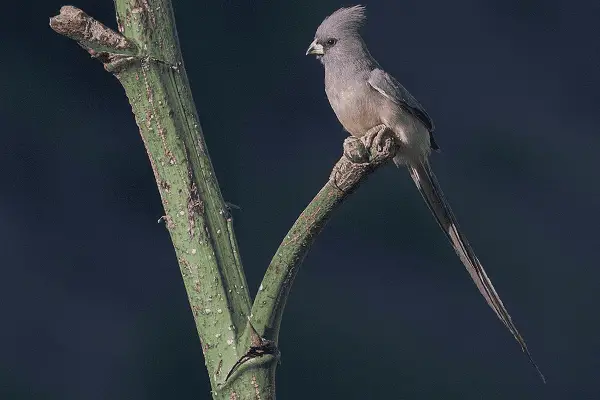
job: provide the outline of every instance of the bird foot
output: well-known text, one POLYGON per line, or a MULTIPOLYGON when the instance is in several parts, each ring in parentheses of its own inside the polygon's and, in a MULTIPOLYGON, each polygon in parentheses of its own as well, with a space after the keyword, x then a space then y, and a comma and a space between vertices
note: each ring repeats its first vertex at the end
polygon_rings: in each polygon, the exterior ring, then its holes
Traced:
POLYGON ((343 148, 345 157, 353 163, 367 163, 375 161, 382 153, 387 153, 390 149, 389 147, 395 144, 395 139, 392 131, 382 124, 380 124, 370 129, 360 138, 350 136, 344 140, 343 148))
POLYGON ((380 124, 368 130, 365 134, 361 139, 366 149, 371 150, 373 146, 375 146, 375 150, 380 153, 383 149, 385 144, 385 140, 389 137, 390 133, 385 124, 380 124))

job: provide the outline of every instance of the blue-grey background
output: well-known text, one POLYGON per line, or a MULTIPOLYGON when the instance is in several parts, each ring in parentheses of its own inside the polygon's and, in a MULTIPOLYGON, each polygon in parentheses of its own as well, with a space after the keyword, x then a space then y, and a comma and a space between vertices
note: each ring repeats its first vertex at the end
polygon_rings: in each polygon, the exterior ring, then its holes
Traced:
MULTIPOLYGON (((377 173, 338 211, 307 257, 292 292, 281 332, 282 365, 278 368, 278 394, 281 399, 332 398, 357 399, 600 399, 599 239, 600 55, 600 3, 595 0, 367 0, 368 22, 364 34, 374 56, 422 102, 435 121, 442 153, 433 155, 433 165, 463 227, 549 381, 544 387, 510 335, 483 301, 405 173, 391 167, 377 173)), ((208 379, 172 247, 164 225, 156 223, 163 210, 128 101, 118 82, 73 42, 50 31, 47 18, 58 12, 62 0, 3 4, 0 78, 0 399, 209 399, 208 379)), ((345 135, 326 101, 321 64, 304 53, 323 17, 343 4, 336 1, 174 1, 183 54, 209 148, 225 199, 242 207, 234 216, 249 285, 254 293, 273 252, 291 224, 327 178, 345 135)), ((77 0, 73 4, 114 28, 113 4, 108 0, 77 0)))

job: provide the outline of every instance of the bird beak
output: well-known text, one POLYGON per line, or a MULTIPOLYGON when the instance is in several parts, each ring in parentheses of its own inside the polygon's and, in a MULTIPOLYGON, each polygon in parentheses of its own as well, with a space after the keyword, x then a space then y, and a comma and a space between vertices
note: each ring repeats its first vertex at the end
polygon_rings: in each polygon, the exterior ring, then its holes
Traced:
POLYGON ((324 52, 323 45, 317 43, 317 39, 315 39, 310 45, 306 53, 306 55, 324 55, 324 52))

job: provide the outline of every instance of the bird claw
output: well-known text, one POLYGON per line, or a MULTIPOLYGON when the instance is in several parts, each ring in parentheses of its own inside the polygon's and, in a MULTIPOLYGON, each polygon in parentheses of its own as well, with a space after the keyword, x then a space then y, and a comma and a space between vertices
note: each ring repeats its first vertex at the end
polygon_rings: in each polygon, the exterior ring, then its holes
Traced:
POLYGON ((370 150, 374 145, 377 152, 381 152, 383 150, 385 142, 389 133, 387 128, 384 124, 380 124, 368 130, 365 135, 361 139, 366 149, 370 150))
POLYGON ((387 126, 381 124, 369 129, 360 139, 352 136, 345 139, 343 144, 344 156, 353 163, 362 164, 380 160, 382 153, 389 153, 390 149, 396 142, 392 131, 387 128, 387 126))

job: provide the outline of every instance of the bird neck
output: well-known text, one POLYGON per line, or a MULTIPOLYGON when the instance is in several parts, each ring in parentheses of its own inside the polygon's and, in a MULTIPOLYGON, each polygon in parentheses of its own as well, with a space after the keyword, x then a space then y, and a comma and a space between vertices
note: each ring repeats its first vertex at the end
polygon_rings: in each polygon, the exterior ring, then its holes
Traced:
POLYGON ((323 61, 326 74, 335 79, 333 75, 338 76, 347 76, 372 70, 378 63, 373 59, 364 42, 361 38, 355 38, 344 43, 343 51, 332 51, 324 56, 323 61))

